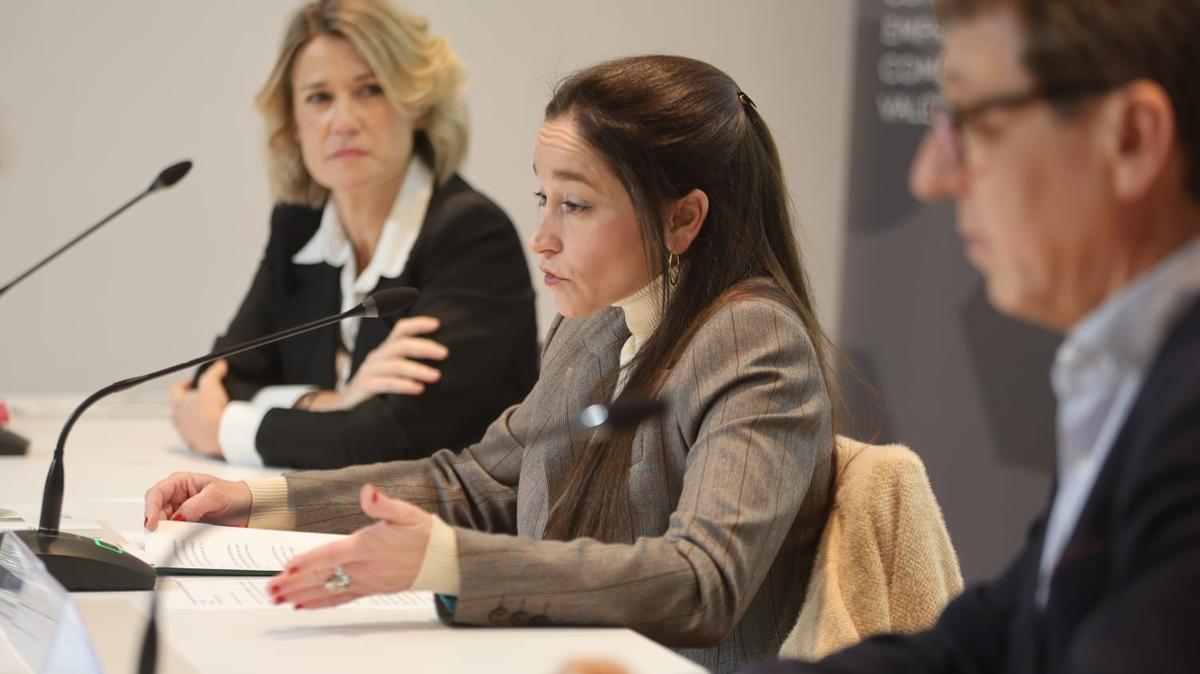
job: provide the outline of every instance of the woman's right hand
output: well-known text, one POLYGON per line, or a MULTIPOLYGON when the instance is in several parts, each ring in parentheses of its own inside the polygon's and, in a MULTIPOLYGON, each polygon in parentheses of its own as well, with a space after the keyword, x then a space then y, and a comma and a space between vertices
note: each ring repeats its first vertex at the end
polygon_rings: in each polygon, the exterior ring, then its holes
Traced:
POLYGON ((168 519, 193 522, 203 522, 223 525, 244 527, 248 526, 250 508, 252 503, 251 490, 245 482, 222 480, 208 474, 175 472, 146 491, 144 502, 145 527, 153 531, 160 520, 168 519))

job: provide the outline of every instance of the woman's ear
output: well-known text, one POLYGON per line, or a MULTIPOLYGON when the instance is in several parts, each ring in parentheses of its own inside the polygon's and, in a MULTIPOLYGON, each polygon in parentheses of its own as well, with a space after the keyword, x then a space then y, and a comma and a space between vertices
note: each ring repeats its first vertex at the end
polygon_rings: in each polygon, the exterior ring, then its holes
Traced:
POLYGON ((673 203, 668 214, 666 231, 664 232, 666 244, 669 251, 677 255, 681 255, 686 252, 702 228, 708 212, 708 197, 704 192, 698 189, 693 189, 673 203))

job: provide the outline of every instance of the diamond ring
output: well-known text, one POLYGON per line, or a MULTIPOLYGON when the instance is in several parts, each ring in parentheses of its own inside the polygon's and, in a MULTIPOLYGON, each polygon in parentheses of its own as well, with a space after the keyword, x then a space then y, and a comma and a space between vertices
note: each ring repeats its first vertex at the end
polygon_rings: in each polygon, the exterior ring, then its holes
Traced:
POLYGON ((324 588, 331 593, 337 593, 344 592, 349 586, 351 582, 351 578, 345 571, 341 565, 336 565, 332 574, 324 584, 324 588))

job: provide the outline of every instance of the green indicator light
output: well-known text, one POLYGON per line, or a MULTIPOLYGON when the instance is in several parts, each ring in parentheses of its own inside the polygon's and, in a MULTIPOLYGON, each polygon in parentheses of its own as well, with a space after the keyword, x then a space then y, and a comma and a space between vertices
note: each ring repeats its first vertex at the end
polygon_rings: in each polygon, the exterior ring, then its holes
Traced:
POLYGON ((95 544, 99 547, 114 552, 118 554, 122 554, 125 552, 120 547, 113 544, 108 543, 100 539, 93 539, 95 544))

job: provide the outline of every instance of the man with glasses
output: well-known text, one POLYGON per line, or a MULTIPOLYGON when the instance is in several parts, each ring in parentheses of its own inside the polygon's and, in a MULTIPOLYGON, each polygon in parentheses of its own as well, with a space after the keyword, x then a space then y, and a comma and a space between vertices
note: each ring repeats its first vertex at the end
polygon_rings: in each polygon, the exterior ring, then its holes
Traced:
POLYGON ((1025 547, 997 579, 969 588, 949 604, 934 627, 916 635, 877 636, 816 663, 778 663, 751 669, 755 672, 1200 672, 1200 73, 1200 0, 936 0, 945 33, 941 79, 947 103, 919 148, 909 178, 914 193, 925 200, 956 199, 959 229, 970 261, 983 274, 989 299, 1000 311, 1065 334, 1050 375, 1058 401, 1056 486, 1046 512, 1034 523, 1025 547))

